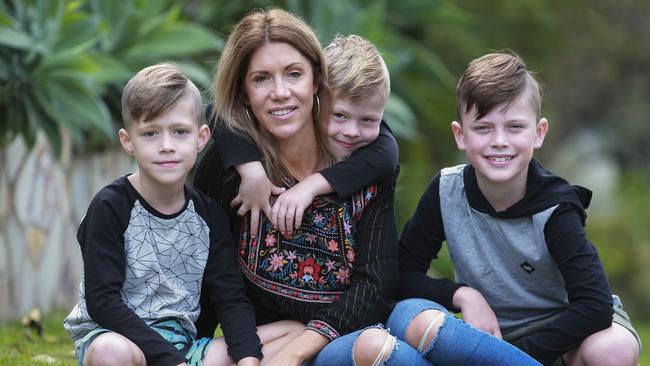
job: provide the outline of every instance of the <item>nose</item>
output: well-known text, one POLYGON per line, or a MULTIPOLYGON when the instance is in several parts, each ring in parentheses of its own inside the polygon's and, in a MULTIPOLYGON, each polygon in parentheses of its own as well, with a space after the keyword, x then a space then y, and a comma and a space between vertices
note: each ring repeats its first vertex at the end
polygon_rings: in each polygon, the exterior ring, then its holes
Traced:
POLYGON ((159 151, 161 153, 165 153, 174 152, 175 148, 173 142, 173 138, 167 133, 163 133, 161 136, 159 151))
POLYGON ((346 128, 344 128, 343 133, 345 136, 355 138, 359 136, 360 132, 358 127, 356 123, 352 122, 347 124, 346 128))
POLYGON ((505 130, 500 128, 496 128, 494 131, 493 137, 491 145, 493 147, 501 148, 510 146, 509 145, 509 144, 506 131, 505 130))
POLYGON ((283 79, 281 78, 276 78, 272 92, 272 98, 275 99, 285 99, 289 98, 290 94, 290 90, 283 79))

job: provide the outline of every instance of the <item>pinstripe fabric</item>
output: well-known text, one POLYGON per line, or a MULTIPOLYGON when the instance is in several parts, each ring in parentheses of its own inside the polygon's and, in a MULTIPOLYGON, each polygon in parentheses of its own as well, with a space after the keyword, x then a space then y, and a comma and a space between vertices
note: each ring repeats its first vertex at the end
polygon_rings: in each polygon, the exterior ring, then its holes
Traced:
MULTIPOLYGON (((291 238, 283 238, 275 232, 266 218, 261 219, 257 239, 252 239, 248 233, 248 220, 239 218, 234 210, 230 210, 233 238, 240 244, 237 253, 247 283, 248 293, 255 306, 258 324, 284 319, 294 319, 307 324, 309 328, 332 339, 371 324, 384 321, 392 308, 398 280, 397 263, 397 236, 393 202, 397 170, 392 177, 365 188, 346 201, 337 202, 331 197, 318 197, 306 211, 301 227, 291 238)), ((239 180, 234 171, 224 172, 215 148, 211 145, 199 166, 194 185, 226 207, 235 195, 239 180)))

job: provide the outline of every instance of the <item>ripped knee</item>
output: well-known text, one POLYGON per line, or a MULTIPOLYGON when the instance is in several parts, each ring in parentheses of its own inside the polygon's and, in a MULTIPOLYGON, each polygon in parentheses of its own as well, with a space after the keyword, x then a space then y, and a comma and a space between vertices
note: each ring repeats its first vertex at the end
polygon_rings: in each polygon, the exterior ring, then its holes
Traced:
POLYGON ((408 344, 415 348, 421 353, 427 349, 437 334, 444 321, 446 314, 438 310, 426 310, 416 316, 409 325, 406 331, 406 340, 408 344))
POLYGON ((355 342, 353 349, 353 355, 356 365, 361 366, 376 366, 380 365, 387 360, 395 346, 396 342, 394 337, 385 330, 381 328, 368 328, 360 333, 355 342))

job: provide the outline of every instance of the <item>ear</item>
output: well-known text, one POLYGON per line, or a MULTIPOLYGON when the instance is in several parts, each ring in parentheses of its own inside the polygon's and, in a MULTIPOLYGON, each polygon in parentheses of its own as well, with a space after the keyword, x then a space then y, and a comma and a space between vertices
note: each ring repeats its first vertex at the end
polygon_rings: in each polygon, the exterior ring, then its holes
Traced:
POLYGON ((125 152, 130 155, 133 155, 134 153, 133 145, 129 135, 125 128, 119 129, 118 136, 121 144, 125 152))
POLYGON ((208 142, 211 135, 210 129, 209 128, 206 124, 202 124, 199 129, 198 133, 197 144, 197 153, 202 151, 202 150, 206 145, 208 142))
POLYGON ((534 148, 537 149, 541 148, 546 134, 548 130, 548 122, 546 118, 541 118, 537 124, 536 127, 536 133, 534 145, 534 148))
POLYGON ((464 142, 463 129, 462 125, 458 122, 454 120, 451 124, 452 131, 458 148, 460 150, 465 150, 466 147, 464 142))

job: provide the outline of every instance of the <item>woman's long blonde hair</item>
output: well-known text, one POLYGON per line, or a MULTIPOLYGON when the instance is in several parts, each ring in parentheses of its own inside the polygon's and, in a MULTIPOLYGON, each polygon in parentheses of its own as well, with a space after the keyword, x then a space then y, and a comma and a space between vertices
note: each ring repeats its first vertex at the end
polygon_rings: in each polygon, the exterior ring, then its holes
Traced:
POLYGON ((274 184, 279 185, 285 177, 289 177, 289 172, 279 157, 277 140, 265 129, 260 124, 252 113, 245 110, 246 91, 244 85, 244 79, 253 52, 264 45, 271 42, 290 44, 312 63, 314 83, 318 86, 317 95, 320 107, 312 107, 317 148, 320 165, 331 165, 335 160, 327 142, 327 125, 331 101, 331 95, 327 82, 327 67, 321 46, 311 27, 298 17, 281 9, 270 8, 266 10, 256 10, 244 17, 235 27, 229 37, 217 66, 217 71, 212 87, 215 117, 231 130, 251 138, 262 152, 265 168, 268 176, 274 184))

